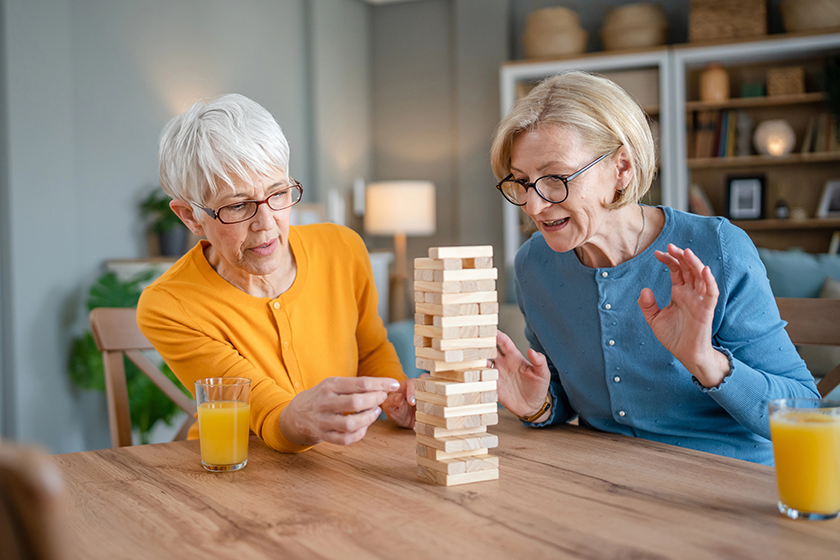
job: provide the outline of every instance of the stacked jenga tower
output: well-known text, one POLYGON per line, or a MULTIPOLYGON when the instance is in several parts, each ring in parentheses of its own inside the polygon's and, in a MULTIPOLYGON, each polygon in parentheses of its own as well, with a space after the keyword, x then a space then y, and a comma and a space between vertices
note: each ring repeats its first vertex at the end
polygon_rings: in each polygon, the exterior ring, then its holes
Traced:
POLYGON ((418 474, 434 483, 448 486, 498 478, 498 457, 489 455, 488 450, 498 445, 498 437, 487 432, 487 427, 498 423, 497 400, 498 370, 486 368, 488 359, 496 357, 496 333, 498 322, 497 269, 493 267, 493 246, 429 248, 429 258, 415 258, 415 340, 417 367, 430 372, 431 378, 416 379, 416 421, 418 474))

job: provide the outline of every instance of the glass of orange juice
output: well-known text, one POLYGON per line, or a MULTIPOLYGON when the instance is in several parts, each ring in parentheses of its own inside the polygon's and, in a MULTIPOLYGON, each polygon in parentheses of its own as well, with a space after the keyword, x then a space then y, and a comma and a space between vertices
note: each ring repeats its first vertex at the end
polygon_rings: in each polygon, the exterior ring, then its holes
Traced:
POLYGON ((241 470, 247 463, 250 408, 249 402, 250 390, 250 380, 245 378, 206 378, 195 382, 201 456, 202 464, 206 470, 216 472, 227 472, 241 470))
POLYGON ((817 520, 835 518, 840 512, 840 401, 800 398, 772 400, 769 404, 770 427, 775 459, 779 498, 778 506, 781 513, 793 519, 799 518, 817 520))

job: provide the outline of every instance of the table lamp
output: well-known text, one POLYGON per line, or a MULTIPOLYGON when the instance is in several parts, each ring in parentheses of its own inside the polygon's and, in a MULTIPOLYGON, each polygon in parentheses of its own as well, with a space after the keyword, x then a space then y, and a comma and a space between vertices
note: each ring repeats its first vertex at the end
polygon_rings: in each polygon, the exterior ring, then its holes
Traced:
POLYGON ((391 321, 399 321, 406 318, 406 296, 405 288, 408 275, 406 259, 406 235, 432 235, 436 229, 435 210, 435 188, 433 183, 426 181, 388 181, 368 184, 365 191, 365 208, 364 229, 366 233, 374 235, 393 235, 395 250, 395 272, 392 278, 391 303, 391 321))

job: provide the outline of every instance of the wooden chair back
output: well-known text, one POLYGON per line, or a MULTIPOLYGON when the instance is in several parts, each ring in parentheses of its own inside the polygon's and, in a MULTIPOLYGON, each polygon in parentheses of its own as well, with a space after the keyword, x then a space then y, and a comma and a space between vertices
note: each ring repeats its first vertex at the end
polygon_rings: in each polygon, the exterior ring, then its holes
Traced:
MULTIPOLYGON (((782 319, 788 322, 786 330, 794 344, 827 345, 835 345, 840 346, 840 299, 810 298, 776 298, 777 305, 782 319)), ((824 397, 840 384, 840 364, 838 364, 817 385, 820 395, 824 397)))
POLYGON ((58 560, 65 557, 63 552, 67 543, 64 524, 63 498, 64 494, 62 478, 58 469, 45 454, 34 449, 5 444, 0 446, 0 558, 7 560, 58 560))
POLYGON ((130 414, 124 362, 124 356, 130 360, 168 397, 189 416, 176 435, 175 440, 184 440, 189 429, 195 421, 196 407, 194 401, 189 397, 142 353, 146 350, 152 350, 153 346, 142 334, 136 324, 136 308, 97 308, 92 310, 89 317, 94 339, 103 356, 112 448, 132 445, 130 414))

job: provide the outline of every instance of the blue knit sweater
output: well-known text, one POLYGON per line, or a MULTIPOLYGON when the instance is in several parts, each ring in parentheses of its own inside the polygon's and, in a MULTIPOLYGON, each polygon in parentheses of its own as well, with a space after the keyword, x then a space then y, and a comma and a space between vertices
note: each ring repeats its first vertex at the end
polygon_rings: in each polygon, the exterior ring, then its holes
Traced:
POLYGON ((526 335, 532 347, 547 356, 551 377, 550 390, 555 402, 550 418, 536 427, 565 422, 578 414, 582 423, 600 430, 634 436, 764 464, 774 464, 766 409, 769 400, 790 397, 820 397, 812 377, 784 330, 764 268, 748 235, 725 219, 701 217, 664 207, 665 227, 651 246, 634 258, 615 267, 594 269, 583 266, 573 252, 555 253, 537 232, 518 251, 515 262, 517 299, 526 320, 526 335), (654 250, 665 251, 668 243, 691 249, 711 269, 720 289, 713 325, 713 346, 729 358, 732 372, 717 388, 705 389, 656 339, 636 303, 642 287, 651 287, 661 308, 670 302, 671 282, 668 268, 655 259, 654 250))

